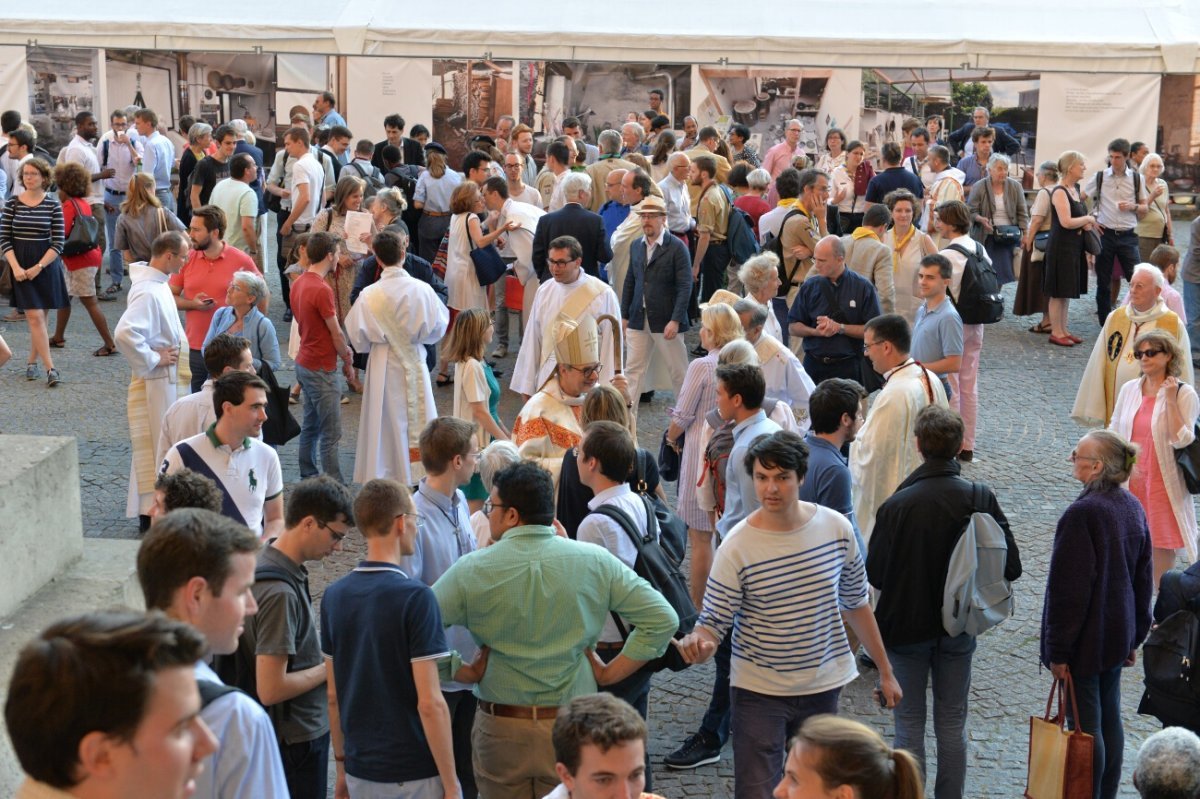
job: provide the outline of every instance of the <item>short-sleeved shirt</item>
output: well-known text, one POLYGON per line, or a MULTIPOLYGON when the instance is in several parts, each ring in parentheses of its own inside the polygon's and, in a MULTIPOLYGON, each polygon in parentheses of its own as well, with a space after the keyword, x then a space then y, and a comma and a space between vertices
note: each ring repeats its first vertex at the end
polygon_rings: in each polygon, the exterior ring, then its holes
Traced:
POLYGON ((712 242, 723 242, 727 237, 730 209, 730 205, 720 185, 714 184, 704 192, 697 205, 697 224, 696 229, 698 233, 710 233, 712 242))
POLYGON ((197 164, 191 176, 191 187, 200 186, 200 199, 201 205, 209 204, 212 193, 218 182, 230 176, 230 165, 229 160, 221 161, 214 157, 205 157, 197 164))
POLYGON ((888 168, 876 174, 868 183, 866 195, 867 202, 874 203, 883 203, 886 196, 892 191, 902 188, 907 189, 919 199, 923 197, 924 186, 920 178, 902 166, 888 168))
POLYGON ((295 220, 293 224, 304 225, 311 225, 321 208, 325 181, 325 171, 323 167, 311 153, 307 153, 295 161, 292 170, 290 190, 294 199, 297 195, 297 188, 301 185, 308 185, 309 189, 308 203, 295 220))
POLYGON ((345 741, 345 773, 372 782, 393 783, 432 778, 438 774, 417 708, 418 697, 411 664, 448 656, 439 607, 430 588, 405 574, 397 565, 363 560, 358 567, 326 589, 321 605, 321 646, 326 657, 332 659, 342 730, 345 741))
POLYGON ((210 259, 200 250, 191 250, 187 261, 181 270, 169 278, 171 289, 182 288, 182 296, 190 300, 202 292, 215 301, 208 308, 188 310, 185 315, 184 325, 189 347, 193 350, 201 350, 215 311, 226 305, 226 293, 234 274, 239 271, 248 271, 262 275, 253 260, 244 252, 226 243, 217 259, 210 259))
POLYGON ((166 453, 160 471, 166 474, 173 474, 184 468, 197 472, 214 481, 223 494, 222 514, 244 524, 257 535, 262 536, 264 509, 266 502, 280 496, 283 491, 282 473, 278 456, 273 448, 256 439, 243 439, 235 449, 223 444, 217 436, 215 422, 208 430, 177 443, 166 453))
POLYGON ((335 369, 337 365, 337 355, 332 336, 325 320, 336 315, 335 297, 332 290, 324 280, 313 272, 305 272, 293 282, 290 291, 291 306, 300 332, 300 346, 294 361, 305 369, 327 371, 335 369))
MULTIPOLYGON (((875 288, 869 280, 846 268, 836 283, 815 273, 801 285, 788 316, 789 322, 800 322, 809 327, 815 327, 817 316, 830 316, 847 325, 861 325, 882 313, 875 288), (832 287, 833 306, 827 299, 827 287, 832 287)), ((819 357, 843 358, 862 354, 862 341, 843 334, 838 334, 830 337, 808 336, 803 339, 804 353, 819 357)))
POLYGON ((225 240, 231 245, 242 251, 250 249, 249 244, 245 239, 241 222, 244 217, 256 218, 258 213, 258 200, 252 187, 245 182, 227 177, 216 184, 208 200, 209 204, 219 207, 225 213, 227 222, 225 240))
POLYGON ((812 502, 842 514, 849 520, 856 531, 858 530, 852 502, 852 480, 847 459, 833 444, 810 431, 804 438, 809 450, 808 470, 799 490, 799 500, 807 502, 812 502))
MULTIPOLYGON (((301 597, 288 582, 281 580, 263 580, 255 583, 252 590, 258 607, 258 612, 247 620, 243 635, 256 655, 288 656, 287 672, 298 672, 324 663, 319 637, 314 620, 310 595, 301 597)), ((328 707, 325 684, 323 683, 291 699, 268 707, 267 711, 280 739, 288 745, 314 740, 329 731, 328 707)), ((273 546, 266 546, 259 555, 259 565, 268 564, 292 576, 308 591, 308 571, 273 546)))
MULTIPOLYGON (((963 324, 961 318, 948 297, 933 311, 928 310, 928 303, 924 301, 917 311, 913 327, 910 354, 913 359, 922 363, 930 363, 949 356, 961 355, 963 351, 963 324)), ((939 375, 944 385, 948 390, 948 381, 945 375, 939 375)))

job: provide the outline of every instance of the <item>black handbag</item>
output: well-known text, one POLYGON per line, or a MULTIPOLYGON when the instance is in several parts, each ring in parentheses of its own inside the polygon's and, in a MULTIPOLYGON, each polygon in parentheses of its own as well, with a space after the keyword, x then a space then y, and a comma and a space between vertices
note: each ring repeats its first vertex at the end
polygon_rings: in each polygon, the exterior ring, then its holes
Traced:
POLYGON ((1022 236, 1020 227, 1013 225, 995 225, 992 233, 993 239, 998 246, 1007 247, 1014 247, 1020 244, 1022 236))
POLYGON ((66 238, 61 254, 68 256, 81 255, 98 248, 100 225, 98 220, 92 215, 83 213, 80 209, 80 204, 76 198, 68 198, 74 209, 74 215, 70 231, 66 238))
MULTIPOLYGON (((1189 493, 1193 495, 1200 494, 1200 422, 1194 428, 1194 438, 1192 442, 1183 448, 1175 449, 1175 458, 1182 475, 1186 487, 1189 493)), ((1177 398, 1179 390, 1179 384, 1177 384, 1177 398)))
POLYGON ((1082 234, 1083 248, 1085 253, 1095 256, 1099 255, 1101 248, 1101 239, 1099 233, 1094 230, 1084 230, 1082 234))
POLYGON ((269 445, 281 446, 301 434, 301 426, 292 415, 289 408, 289 400, 290 386, 281 386, 267 361, 262 361, 258 369, 258 375, 269 387, 267 399, 267 418, 262 427, 263 441, 269 445))
POLYGON ((492 243, 482 247, 474 247, 470 238, 469 219, 464 221, 467 231, 468 239, 472 244, 470 256, 474 266, 476 276, 480 286, 489 286, 495 283, 505 275, 508 267, 496 246, 492 243))
POLYGON ((1042 231, 1035 234, 1033 242, 1033 246, 1037 251, 1044 252, 1047 250, 1050 237, 1050 231, 1042 231))
POLYGON ((681 464, 681 455, 684 445, 684 433, 678 437, 678 451, 667 442, 668 429, 663 431, 658 458, 660 480, 671 482, 679 481, 681 464))

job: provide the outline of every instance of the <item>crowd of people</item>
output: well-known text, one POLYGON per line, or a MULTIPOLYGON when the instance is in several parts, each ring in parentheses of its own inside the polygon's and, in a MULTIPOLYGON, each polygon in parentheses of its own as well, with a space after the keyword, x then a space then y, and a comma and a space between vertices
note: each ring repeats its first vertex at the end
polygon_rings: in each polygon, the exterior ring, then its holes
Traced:
MULTIPOLYGON (((1071 725, 1095 736, 1094 797, 1115 797, 1122 778, 1121 676, 1150 630, 1157 590, 1200 577, 1174 568, 1179 554, 1196 563, 1197 518, 1174 452, 1192 443, 1200 405, 1192 384, 1200 300, 1199 221, 1186 259, 1174 248, 1161 157, 1118 137, 1100 169, 1073 150, 1039 166, 1032 206, 1010 160, 1020 146, 980 110, 948 136, 940 116, 911 120, 873 163, 863 143, 831 128, 821 153, 804 152, 798 119, 760 156, 743 126, 670 129, 655 89, 645 110, 589 142, 575 117, 549 138, 504 116, 495 135, 477 135, 455 170, 443 145, 391 114, 381 142, 355 138, 330 92, 291 116, 270 169, 245 122, 189 125, 178 160, 152 109, 115 110, 103 136, 87 111, 53 166, 12 111, 0 116, 9 145, 0 165, 12 182, 0 226, 15 321, 30 326, 27 380, 64 381, 53 361, 78 296, 100 337, 99 357, 120 353, 131 368, 127 413, 132 454, 126 512, 144 532, 137 565, 149 615, 90 614, 53 625, 20 656, 5 714, 28 781, 18 796, 326 797, 331 754, 336 797, 596 797, 652 790, 646 727, 654 671, 715 661, 711 700, 701 723, 660 765, 681 770, 716 762, 731 742, 736 797, 923 796, 927 689, 932 685, 938 799, 968 796, 968 701, 976 639, 989 625, 947 623, 942 593, 972 517, 990 516, 1003 543, 992 583, 1008 589, 1023 573, 1016 539, 992 489, 962 473, 990 444, 977 438, 983 331, 1003 314, 1001 286, 1017 281, 1016 307, 1053 346, 1083 344, 1067 327, 1067 304, 1085 293, 1093 270, 1101 326, 1071 416, 1090 427, 1070 456, 1082 492, 1058 521, 1045 591, 1040 660, 1079 697, 1071 725), (877 672, 876 699, 895 716, 895 746, 838 713, 841 690, 867 669, 877 672), (353 529, 365 539, 367 557, 312 605, 304 563, 329 557, 353 529), (342 474, 342 405, 362 394, 351 481, 342 474), (675 597, 647 579, 650 546, 687 589, 675 597), (287 342, 272 320, 265 262, 274 250, 287 342), (660 391, 672 397, 666 430, 649 430, 638 418, 660 391), (501 363, 517 350, 507 387, 524 401, 514 419, 501 417, 501 363), (296 437, 301 481, 285 487, 279 447, 296 437), (122 300, 126 306, 111 334, 97 300, 122 300), (287 356, 297 376, 291 391, 276 378, 287 356)), ((1198 795, 1165 793, 1200 749, 1196 736, 1173 727, 1145 743, 1136 782, 1144 797, 1198 795)))

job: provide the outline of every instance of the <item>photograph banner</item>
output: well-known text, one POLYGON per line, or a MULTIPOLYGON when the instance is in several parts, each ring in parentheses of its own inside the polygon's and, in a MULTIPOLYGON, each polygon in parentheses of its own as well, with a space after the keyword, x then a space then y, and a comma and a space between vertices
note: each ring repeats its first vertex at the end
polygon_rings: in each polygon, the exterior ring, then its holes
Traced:
POLYGON ((1038 122, 1037 160, 1057 160, 1065 150, 1077 150, 1084 155, 1089 173, 1105 168, 1108 142, 1118 137, 1151 143, 1156 141, 1156 123, 1159 117, 1160 76, 1154 75, 1126 75, 1079 73, 1047 73, 1042 76, 1038 122))
POLYGON ((430 98, 433 92, 432 60, 382 57, 351 57, 346 59, 346 75, 347 96, 345 100, 346 114, 356 141, 363 138, 381 141, 384 137, 383 118, 391 114, 400 114, 406 123, 405 136, 409 133, 414 125, 421 124, 432 129, 432 119, 430 98))
POLYGON ((511 115, 513 104, 513 61, 497 61, 445 60, 441 59, 432 61, 432 129, 433 139, 446 147, 449 164, 455 169, 469 150, 471 138, 478 135, 495 136, 498 118, 506 114, 511 115))
POLYGON ((651 109, 650 91, 656 88, 665 95, 659 112, 671 119, 672 129, 681 130, 684 117, 691 113, 692 66, 684 64, 627 64, 572 62, 521 62, 520 83, 518 97, 520 121, 531 126, 537 132, 558 136, 565 117, 579 117, 588 140, 594 143, 599 132, 609 129, 619 130, 626 121, 636 121, 638 116, 651 109))

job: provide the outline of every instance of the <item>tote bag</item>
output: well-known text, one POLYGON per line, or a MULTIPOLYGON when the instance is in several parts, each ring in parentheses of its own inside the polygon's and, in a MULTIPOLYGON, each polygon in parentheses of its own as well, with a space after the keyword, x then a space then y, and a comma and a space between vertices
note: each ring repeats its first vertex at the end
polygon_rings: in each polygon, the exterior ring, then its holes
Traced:
POLYGON ((1094 739, 1092 735, 1078 731, 1065 731, 1064 689, 1069 694, 1074 720, 1079 716, 1072 679, 1069 674, 1064 680, 1055 680, 1051 688, 1044 717, 1032 716, 1030 720, 1030 735, 1027 786, 1024 795, 1027 799, 1090 799, 1093 795, 1093 761, 1094 739), (1055 715, 1051 715, 1056 693, 1058 698, 1058 707, 1055 715))

